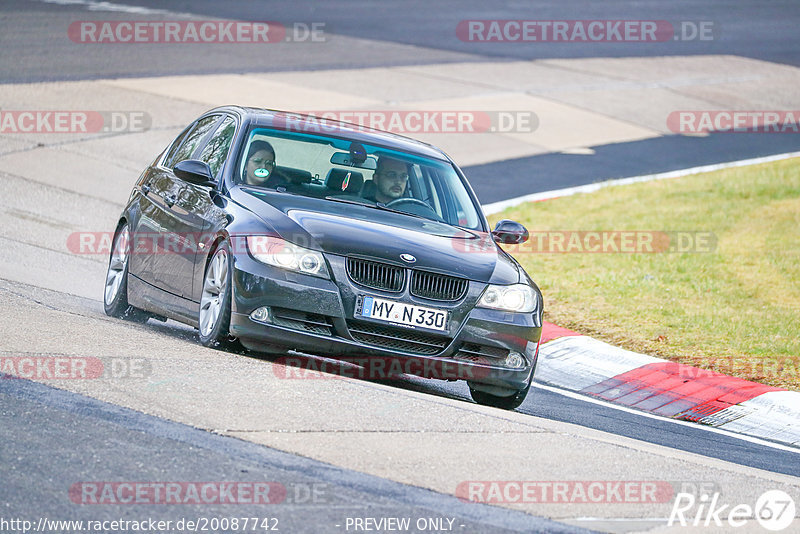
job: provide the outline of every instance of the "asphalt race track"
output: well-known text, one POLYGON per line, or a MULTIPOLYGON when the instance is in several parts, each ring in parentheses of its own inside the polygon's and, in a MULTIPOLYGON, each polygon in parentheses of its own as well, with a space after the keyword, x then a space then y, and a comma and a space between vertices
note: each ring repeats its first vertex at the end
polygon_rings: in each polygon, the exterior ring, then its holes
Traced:
MULTIPOLYGON (((540 385, 514 413, 472 404, 465 384, 402 377, 382 382, 323 376, 260 355, 227 353, 201 347, 193 330, 173 322, 140 325, 105 317, 101 299, 107 255, 70 248, 79 232, 110 232, 138 174, 188 121, 227 97, 294 109, 446 109, 519 110, 531 105, 542 123, 536 133, 424 134, 418 137, 444 147, 464 169, 483 203, 616 178, 798 151, 798 134, 740 134, 680 135, 668 129, 665 116, 680 109, 797 109, 800 74, 800 6, 795 2, 574 2, 570 3, 398 2, 111 1, 54 0, 4 3, 0 8, 0 110, 143 110, 153 123, 145 130, 63 134, 0 131, 0 245, 0 355, 98 359, 115 372, 96 380, 0 379, 0 532, 18 532, 9 520, 125 520, 204 521, 213 518, 275 518, 280 532, 348 532, 368 530, 354 519, 411 518, 410 532, 688 532, 765 532, 752 516, 742 528, 667 525, 676 493, 715 495, 724 504, 753 506, 766 490, 783 490, 800 505, 800 458, 796 449, 623 410, 540 385), (313 43, 280 43, 266 49, 252 45, 75 44, 65 37, 71 22, 93 20, 209 20, 213 19, 325 23, 326 41, 313 43), (471 43, 454 38, 458 22, 473 19, 630 19, 714 22, 714 40, 654 43, 536 43, 471 43), (538 481, 542 482, 649 481, 670 487, 670 496, 653 502, 622 500, 473 503, 458 498, 469 481, 538 481), (271 483, 284 498, 271 503, 139 504, 81 502, 81 484, 126 483, 271 483)), ((73 527, 52 527, 43 531, 80 531, 73 527)), ((242 531, 230 525, 209 531, 242 531)))

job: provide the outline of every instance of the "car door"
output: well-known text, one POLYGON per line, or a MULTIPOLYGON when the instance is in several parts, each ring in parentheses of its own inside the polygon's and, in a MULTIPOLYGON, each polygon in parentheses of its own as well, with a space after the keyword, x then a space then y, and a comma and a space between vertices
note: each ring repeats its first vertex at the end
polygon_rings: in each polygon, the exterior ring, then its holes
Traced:
POLYGON ((139 260, 138 268, 140 278, 157 287, 178 296, 183 296, 185 281, 191 277, 182 271, 191 269, 196 249, 192 244, 181 219, 186 216, 184 208, 178 203, 187 184, 173 174, 174 165, 193 156, 224 115, 216 114, 199 119, 159 163, 153 167, 148 178, 143 183, 144 194, 140 203, 141 215, 135 229, 135 242, 146 248, 144 253, 135 255, 139 260))
MULTIPOLYGON (((212 226, 211 220, 220 216, 220 210, 214 204, 208 188, 182 181, 183 185, 173 209, 175 227, 181 236, 187 236, 186 248, 192 247, 192 255, 187 254, 180 257, 180 264, 174 265, 176 275, 181 277, 175 281, 180 285, 180 295, 191 300, 193 292, 194 267, 198 254, 205 258, 205 252, 199 247, 205 247, 210 240, 203 233, 212 226)), ((236 120, 228 114, 218 124, 214 133, 196 152, 194 158, 206 162, 209 166, 212 173, 218 180, 230 150, 237 126, 236 120)))
POLYGON ((165 151, 159 159, 146 169, 144 175, 139 181, 138 216, 134 216, 131 221, 132 226, 134 251, 129 260, 129 273, 151 284, 156 285, 155 257, 156 241, 161 237, 161 229, 157 221, 161 220, 158 214, 161 203, 158 199, 162 199, 170 187, 163 182, 163 174, 162 161, 171 159, 182 144, 183 140, 195 126, 194 122, 182 132, 165 151))

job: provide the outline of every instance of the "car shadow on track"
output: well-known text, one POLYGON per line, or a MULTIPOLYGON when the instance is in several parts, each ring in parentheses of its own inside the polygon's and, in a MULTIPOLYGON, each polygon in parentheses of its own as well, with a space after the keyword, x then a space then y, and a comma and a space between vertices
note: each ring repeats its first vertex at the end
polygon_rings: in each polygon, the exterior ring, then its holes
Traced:
MULTIPOLYGON (((367 359, 357 357, 350 361, 291 351, 283 353, 265 353, 246 349, 240 346, 228 347, 219 346, 214 348, 224 356, 233 354, 272 364, 274 375, 280 378, 293 379, 349 379, 388 386, 406 391, 411 391, 436 397, 462 401, 473 404, 464 382, 430 379, 402 373, 389 372, 381 376, 371 376, 368 367, 356 363, 367 359)), ((170 337, 201 346, 197 329, 174 321, 162 322, 150 319, 143 327, 170 337)), ((391 365, 387 364, 386 368, 391 370, 391 365)))

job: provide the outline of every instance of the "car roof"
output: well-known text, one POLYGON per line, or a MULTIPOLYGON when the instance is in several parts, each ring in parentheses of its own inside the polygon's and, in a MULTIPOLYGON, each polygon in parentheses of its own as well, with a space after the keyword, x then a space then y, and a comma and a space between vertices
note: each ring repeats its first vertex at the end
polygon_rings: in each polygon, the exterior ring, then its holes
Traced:
POLYGON ((451 162, 450 158, 442 151, 434 146, 408 137, 355 124, 298 113, 278 110, 236 106, 225 106, 211 110, 207 113, 226 111, 235 112, 255 125, 283 130, 294 131, 306 133, 318 133, 342 138, 367 144, 377 145, 451 162))

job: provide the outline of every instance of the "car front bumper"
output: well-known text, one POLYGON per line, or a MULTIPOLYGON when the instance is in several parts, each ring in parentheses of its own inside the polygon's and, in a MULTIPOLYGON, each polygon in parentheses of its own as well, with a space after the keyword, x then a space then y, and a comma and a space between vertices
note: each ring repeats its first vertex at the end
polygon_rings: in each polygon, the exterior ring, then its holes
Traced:
POLYGON ((394 294, 359 286, 348 278, 343 257, 326 255, 333 280, 322 279, 265 265, 246 255, 235 255, 234 262, 230 333, 239 338, 246 347, 254 349, 277 347, 314 355, 354 361, 367 368, 366 378, 383 378, 382 374, 396 371, 431 378, 468 380, 471 384, 498 388, 502 391, 521 390, 528 386, 536 366, 541 328, 541 306, 533 313, 513 313, 474 307, 486 284, 471 282, 465 297, 456 302, 441 302, 413 297, 407 290, 394 294), (361 295, 377 297, 448 310, 449 320, 445 332, 419 330, 355 316, 356 300, 361 295), (252 320, 250 314, 259 307, 268 307, 268 318, 263 321, 252 320), (513 352, 523 356, 524 364, 513 368, 508 366, 508 355, 513 352))

